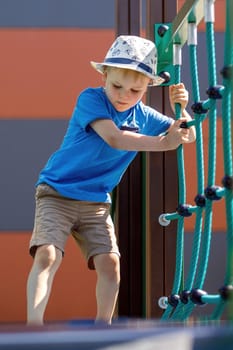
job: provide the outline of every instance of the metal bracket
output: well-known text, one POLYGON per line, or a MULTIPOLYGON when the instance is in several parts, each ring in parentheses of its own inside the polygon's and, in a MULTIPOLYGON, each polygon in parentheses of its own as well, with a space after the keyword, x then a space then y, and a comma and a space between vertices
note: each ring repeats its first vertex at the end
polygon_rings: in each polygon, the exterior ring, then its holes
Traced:
POLYGON ((204 15, 204 0, 186 0, 184 4, 175 18, 172 23, 165 23, 155 24, 154 29, 155 44, 156 44, 158 55, 157 75, 164 71, 170 74, 170 81, 161 84, 165 86, 170 85, 174 83, 173 51, 173 44, 178 44, 182 46, 187 42, 188 32, 188 23, 194 22, 198 25, 202 19, 204 15))
POLYGON ((172 31, 172 24, 170 23, 161 23, 159 24, 155 24, 154 28, 154 32, 155 42, 157 49, 158 60, 157 67, 157 75, 161 75, 165 72, 170 76, 170 80, 160 85, 165 86, 166 86, 170 85, 174 83, 174 76, 173 53, 173 47, 171 39, 172 31))

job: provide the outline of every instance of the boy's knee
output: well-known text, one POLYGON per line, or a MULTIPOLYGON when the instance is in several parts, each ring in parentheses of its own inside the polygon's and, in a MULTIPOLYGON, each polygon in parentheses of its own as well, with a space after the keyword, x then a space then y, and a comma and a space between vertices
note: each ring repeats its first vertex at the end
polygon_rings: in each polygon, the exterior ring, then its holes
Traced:
POLYGON ((119 257, 117 254, 113 253, 108 253, 110 254, 100 254, 95 256, 94 259, 94 263, 97 273, 104 275, 110 279, 114 279, 115 280, 120 281, 120 262, 119 257))
POLYGON ((62 257, 62 252, 54 246, 52 245, 42 245, 44 246, 39 246, 36 251, 35 258, 34 257, 35 263, 36 263, 43 269, 56 265, 59 265, 61 261, 62 257))

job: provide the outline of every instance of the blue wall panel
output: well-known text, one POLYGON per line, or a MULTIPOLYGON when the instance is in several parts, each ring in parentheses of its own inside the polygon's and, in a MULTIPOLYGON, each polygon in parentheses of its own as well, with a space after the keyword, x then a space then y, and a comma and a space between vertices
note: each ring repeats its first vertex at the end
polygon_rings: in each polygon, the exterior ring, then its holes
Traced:
POLYGON ((65 0, 0 0, 0 27, 59 27, 108 28, 113 28, 115 25, 115 16, 114 12, 115 8, 115 0, 65 0))
POLYGON ((34 215, 34 198, 35 186, 39 172, 44 165, 50 155, 60 144, 64 135, 67 125, 67 120, 0 120, 0 158, 1 162, 0 181, 0 231, 10 231, 31 230, 33 225, 34 215))

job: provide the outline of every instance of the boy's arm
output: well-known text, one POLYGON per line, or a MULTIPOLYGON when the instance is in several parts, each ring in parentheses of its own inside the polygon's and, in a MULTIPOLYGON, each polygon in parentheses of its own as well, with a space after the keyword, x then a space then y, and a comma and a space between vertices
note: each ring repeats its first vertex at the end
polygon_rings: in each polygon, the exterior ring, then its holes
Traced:
POLYGON ((124 131, 119 129, 112 120, 106 119, 99 119, 91 123, 91 126, 96 133, 107 143, 113 148, 132 151, 166 151, 176 149, 180 144, 193 142, 196 138, 194 125, 187 129, 180 127, 182 122, 186 122, 192 119, 185 108, 188 102, 188 93, 183 84, 181 83, 169 87, 169 95, 171 106, 174 112, 176 102, 181 104, 182 118, 175 121, 170 127, 165 135, 157 136, 148 136, 135 133, 128 131, 124 131))
POLYGON ((166 151, 176 149, 181 143, 192 142, 187 140, 187 129, 180 128, 180 124, 184 121, 188 120, 185 118, 181 118, 173 123, 166 135, 156 136, 148 136, 135 133, 128 131, 124 131, 119 129, 112 120, 106 119, 99 119, 91 123, 91 126, 94 131, 110 146, 117 149, 132 151, 166 151))

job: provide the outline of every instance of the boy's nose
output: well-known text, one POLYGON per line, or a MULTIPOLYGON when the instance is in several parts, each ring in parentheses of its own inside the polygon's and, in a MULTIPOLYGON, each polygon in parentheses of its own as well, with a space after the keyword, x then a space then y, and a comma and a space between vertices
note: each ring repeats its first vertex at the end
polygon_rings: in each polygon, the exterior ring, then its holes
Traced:
POLYGON ((130 97, 129 96, 130 91, 126 90, 122 90, 120 94, 120 95, 123 99, 124 97, 126 98, 130 97))

